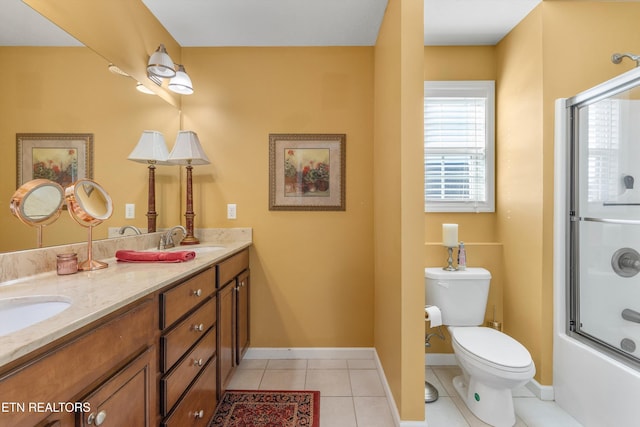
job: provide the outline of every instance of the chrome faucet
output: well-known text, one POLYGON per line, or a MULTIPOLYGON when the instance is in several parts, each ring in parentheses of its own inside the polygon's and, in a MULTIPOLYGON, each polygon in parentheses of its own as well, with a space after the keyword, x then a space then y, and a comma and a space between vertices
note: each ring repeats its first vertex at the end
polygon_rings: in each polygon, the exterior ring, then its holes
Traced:
POLYGON ((124 235, 125 231, 128 229, 129 229, 133 230, 136 235, 141 235, 142 233, 140 229, 134 226, 130 225, 126 225, 121 227, 118 232, 120 235, 124 235))
POLYGON ((180 225, 178 225, 169 229, 165 234, 160 237, 160 240, 158 245, 158 249, 162 249, 171 248, 175 246, 173 238, 174 231, 179 230, 183 233, 183 239, 187 233, 186 228, 180 225))

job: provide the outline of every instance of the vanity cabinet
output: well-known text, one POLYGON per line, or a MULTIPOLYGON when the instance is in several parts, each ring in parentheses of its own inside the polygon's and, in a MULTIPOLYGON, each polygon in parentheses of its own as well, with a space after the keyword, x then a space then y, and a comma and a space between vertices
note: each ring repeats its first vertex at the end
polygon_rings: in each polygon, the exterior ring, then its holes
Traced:
POLYGON ((240 362, 249 344, 249 253, 247 249, 218 264, 218 358, 218 379, 219 397, 223 394, 227 387, 236 367, 240 362))
POLYGON ((209 268, 161 292, 159 296, 160 308, 160 382, 160 414, 162 418, 161 426, 188 426, 205 425, 213 415, 217 401, 216 373, 217 343, 217 321, 216 268, 209 268))
MULTIPOLYGON (((93 413, 92 425, 98 425, 98 413, 100 420, 140 420, 142 426, 152 425, 156 415, 155 373, 157 369, 154 341, 155 305, 152 298, 145 298, 137 303, 91 324, 6 367, 0 374, 0 395, 4 405, 10 402, 14 405, 11 411, 0 411, 0 426, 56 426, 61 427, 87 425, 88 418, 93 413)), ((104 425, 136 425, 125 422, 114 424, 110 422, 104 425)))
POLYGON ((219 398, 225 391, 232 375, 249 345, 249 250, 245 249, 160 289, 33 352, 0 368, 0 426, 24 427, 70 427, 117 426, 206 427, 213 415, 219 398))

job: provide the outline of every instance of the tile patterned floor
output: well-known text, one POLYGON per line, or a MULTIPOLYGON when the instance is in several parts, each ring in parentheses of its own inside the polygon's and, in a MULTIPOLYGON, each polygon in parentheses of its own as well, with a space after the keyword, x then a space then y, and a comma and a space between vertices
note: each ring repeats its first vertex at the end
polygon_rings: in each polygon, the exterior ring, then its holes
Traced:
MULTIPOLYGON (((395 427, 389 403, 386 399, 384 389, 373 359, 243 359, 229 386, 230 389, 267 390, 319 390, 321 394, 320 413, 320 427, 395 427)), ((440 396, 436 402, 425 405, 425 413, 428 427, 486 427, 487 425, 473 416, 457 395, 451 383, 452 378, 460 373, 458 366, 431 366, 425 369, 426 379, 438 388, 440 396)), ((521 387, 514 392, 514 403, 517 419, 516 427, 581 427, 581 425, 552 402, 539 401, 528 389, 521 387)))

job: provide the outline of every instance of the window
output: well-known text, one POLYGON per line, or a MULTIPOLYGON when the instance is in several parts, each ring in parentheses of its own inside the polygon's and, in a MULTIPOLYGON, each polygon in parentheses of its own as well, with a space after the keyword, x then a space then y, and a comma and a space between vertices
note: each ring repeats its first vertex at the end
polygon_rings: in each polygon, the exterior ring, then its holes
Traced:
POLYGON ((494 194, 494 89, 495 85, 493 81, 424 81, 424 154, 425 176, 425 212, 495 212, 494 194))

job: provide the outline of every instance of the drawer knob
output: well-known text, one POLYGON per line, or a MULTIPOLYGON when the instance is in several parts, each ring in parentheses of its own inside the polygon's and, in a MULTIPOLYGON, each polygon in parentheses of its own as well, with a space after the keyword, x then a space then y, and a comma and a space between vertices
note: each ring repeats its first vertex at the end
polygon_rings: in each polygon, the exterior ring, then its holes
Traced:
POLYGON ((99 426, 103 424, 106 418, 107 414, 105 410, 102 410, 96 414, 92 413, 88 416, 87 421, 89 425, 93 424, 97 426, 99 426))
POLYGON ((195 325, 193 325, 193 330, 197 332, 202 332, 204 330, 204 326, 201 322, 201 324, 195 325))
POLYGON ((194 359, 193 362, 194 366, 198 367, 202 367, 203 365, 203 359, 201 358, 197 359, 194 359))
POLYGON ((202 290, 200 289, 196 289, 198 290, 193 291, 193 296, 198 297, 200 297, 202 294, 202 290))
POLYGON ((194 418, 196 419, 200 419, 204 417, 204 412, 203 410, 199 410, 194 412, 194 418))

